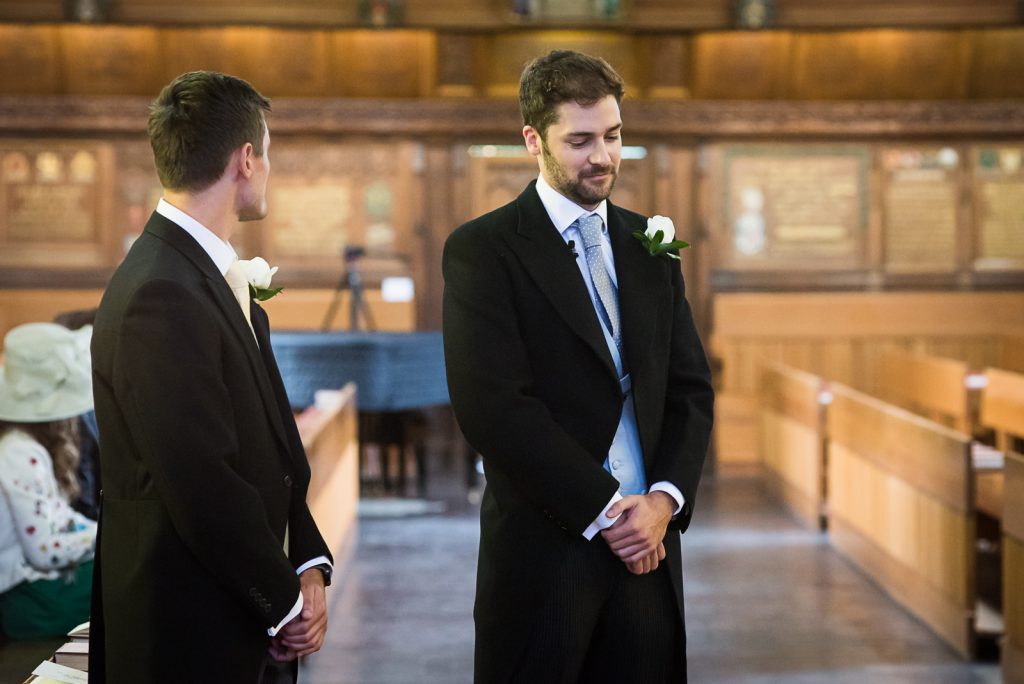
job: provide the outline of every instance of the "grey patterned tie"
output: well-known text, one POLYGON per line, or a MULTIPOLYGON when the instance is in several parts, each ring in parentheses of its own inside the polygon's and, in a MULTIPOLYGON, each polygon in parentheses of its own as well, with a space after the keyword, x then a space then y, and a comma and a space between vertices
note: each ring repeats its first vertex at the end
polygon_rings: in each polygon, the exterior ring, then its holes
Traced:
POLYGON ((595 213, 581 218, 577 222, 584 245, 586 258, 592 281, 600 303, 604 321, 611 333, 617 348, 622 349, 620 322, 619 309, 616 291, 608 273, 602 254, 601 237, 603 222, 600 216, 595 213))

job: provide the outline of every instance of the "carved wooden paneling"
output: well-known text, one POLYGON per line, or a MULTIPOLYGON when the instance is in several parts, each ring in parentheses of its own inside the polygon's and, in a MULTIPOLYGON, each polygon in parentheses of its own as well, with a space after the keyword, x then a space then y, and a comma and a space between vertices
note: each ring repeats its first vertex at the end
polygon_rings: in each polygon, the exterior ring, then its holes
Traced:
POLYGON ((738 99, 751 100, 780 99, 786 96, 789 60, 793 38, 790 34, 782 32, 753 32, 740 34, 724 33, 706 33, 694 38, 694 96, 699 99, 738 99))

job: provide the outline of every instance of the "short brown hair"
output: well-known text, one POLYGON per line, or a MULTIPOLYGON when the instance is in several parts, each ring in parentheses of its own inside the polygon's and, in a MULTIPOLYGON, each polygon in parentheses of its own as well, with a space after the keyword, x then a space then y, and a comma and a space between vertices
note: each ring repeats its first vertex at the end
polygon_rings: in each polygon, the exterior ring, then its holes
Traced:
POLYGON ((582 106, 591 105, 612 94, 620 104, 624 94, 624 85, 622 79, 604 59, 569 50, 555 50, 530 62, 524 69, 521 76, 519 93, 520 107, 524 123, 534 128, 543 139, 549 126, 557 121, 557 107, 564 102, 572 101, 582 106))
POLYGON ((194 71, 180 75, 164 88, 150 107, 148 130, 159 177, 163 186, 171 190, 203 191, 221 177, 232 153, 246 142, 251 143, 257 157, 262 157, 265 128, 264 112, 270 111, 270 102, 244 80, 214 71, 194 71))

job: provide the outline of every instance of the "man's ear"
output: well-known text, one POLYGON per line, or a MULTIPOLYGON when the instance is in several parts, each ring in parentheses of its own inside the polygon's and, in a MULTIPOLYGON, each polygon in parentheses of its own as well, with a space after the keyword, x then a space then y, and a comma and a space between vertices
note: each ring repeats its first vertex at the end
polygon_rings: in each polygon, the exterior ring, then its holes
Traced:
POLYGON ((522 131, 526 146, 531 155, 538 156, 541 154, 542 140, 538 131, 530 125, 525 125, 522 131))
POLYGON ((236 150, 236 162, 239 175, 245 178, 251 177, 254 171, 254 165, 255 155, 254 148, 251 142, 246 142, 236 150))

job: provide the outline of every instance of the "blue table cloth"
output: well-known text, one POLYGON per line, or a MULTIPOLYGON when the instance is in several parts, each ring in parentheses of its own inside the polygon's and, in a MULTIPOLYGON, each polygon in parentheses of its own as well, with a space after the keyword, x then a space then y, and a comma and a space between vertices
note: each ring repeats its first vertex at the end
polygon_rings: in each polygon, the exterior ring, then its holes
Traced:
POLYGON ((292 409, 300 410, 312 404, 315 391, 322 389, 338 389, 348 382, 356 382, 358 390, 359 411, 404 411, 449 403, 444 362, 442 337, 440 332, 390 333, 376 332, 273 332, 272 344, 292 409))

